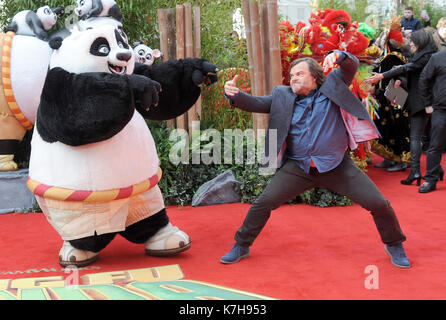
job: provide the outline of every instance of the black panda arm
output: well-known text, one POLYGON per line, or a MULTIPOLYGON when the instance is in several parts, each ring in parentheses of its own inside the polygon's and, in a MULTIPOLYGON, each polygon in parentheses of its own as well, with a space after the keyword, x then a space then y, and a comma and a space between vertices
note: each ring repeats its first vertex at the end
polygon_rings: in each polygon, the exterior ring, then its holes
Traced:
POLYGON ((42 40, 46 40, 48 36, 47 32, 44 29, 42 23, 35 12, 31 11, 29 11, 26 16, 25 20, 27 24, 35 34, 38 39, 42 40))
POLYGON ((15 32, 13 33, 17 33, 18 27, 17 23, 14 21, 11 22, 11 23, 4 28, 4 33, 6 33, 10 31, 15 32))
POLYGON ((172 119, 184 113, 194 105, 201 93, 200 84, 211 84, 217 81, 216 74, 218 70, 216 66, 203 59, 197 58, 185 58, 187 59, 173 60, 164 62, 149 66, 137 63, 135 66, 134 74, 138 74, 143 75, 161 84, 162 91, 159 94, 159 99, 158 106, 152 107, 147 111, 137 103, 136 108, 145 118, 153 120, 163 120, 172 119))
POLYGON ((86 19, 87 19, 93 16, 99 16, 103 9, 102 1, 100 0, 92 0, 92 7, 88 13, 86 15, 86 19))
POLYGON ((134 110, 132 85, 129 77, 105 73, 90 73, 76 74, 70 73, 61 68, 54 68, 49 71, 44 86, 41 97, 41 101, 38 109, 36 125, 39 133, 43 140, 50 143, 59 141, 67 145, 78 146, 101 141, 111 138, 123 129, 133 116, 134 110))
POLYGON ((118 5, 116 4, 109 9, 108 16, 112 17, 121 22, 122 22, 122 14, 120 9, 118 5))

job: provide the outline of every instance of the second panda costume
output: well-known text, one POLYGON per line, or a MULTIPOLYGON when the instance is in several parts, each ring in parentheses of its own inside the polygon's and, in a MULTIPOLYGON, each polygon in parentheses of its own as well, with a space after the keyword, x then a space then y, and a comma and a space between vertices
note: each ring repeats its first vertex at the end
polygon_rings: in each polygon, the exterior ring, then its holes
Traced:
POLYGON ((147 254, 159 256, 174 254, 186 250, 191 246, 188 235, 170 224, 164 205, 162 194, 157 184, 161 176, 155 143, 143 118, 166 119, 183 113, 194 104, 191 92, 200 93, 200 83, 215 82, 216 67, 203 59, 189 59, 160 63, 155 67, 139 66, 135 69, 135 62, 132 50, 113 26, 105 26, 75 33, 63 40, 57 37, 49 42, 55 50, 50 60, 50 68, 43 90, 37 116, 32 142, 28 184, 49 222, 64 240, 59 256, 59 263, 63 266, 85 266, 96 260, 100 251, 118 234, 135 243, 144 243, 147 254), (170 105, 172 96, 185 103, 170 105))

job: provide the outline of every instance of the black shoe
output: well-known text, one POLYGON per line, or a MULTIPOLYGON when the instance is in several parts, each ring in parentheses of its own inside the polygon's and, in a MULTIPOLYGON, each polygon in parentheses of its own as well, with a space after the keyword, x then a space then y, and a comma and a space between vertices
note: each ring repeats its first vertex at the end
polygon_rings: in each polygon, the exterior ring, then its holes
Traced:
POLYGON ((433 191, 436 190, 436 181, 427 181, 423 183, 419 189, 419 193, 428 193, 433 191))
POLYGON ((411 173, 414 171, 411 171, 411 172, 407 178, 403 180, 399 181, 404 185, 411 185, 416 179, 417 183, 417 186, 420 186, 422 177, 420 173, 420 172, 411 173))
POLYGON ((392 172, 405 171, 408 166, 408 164, 406 163, 401 163, 394 166, 390 167, 389 167, 385 170, 388 172, 392 172))
POLYGON ((379 168, 387 168, 395 165, 398 164, 394 161, 388 160, 386 159, 381 162, 381 163, 374 165, 374 167, 379 168))

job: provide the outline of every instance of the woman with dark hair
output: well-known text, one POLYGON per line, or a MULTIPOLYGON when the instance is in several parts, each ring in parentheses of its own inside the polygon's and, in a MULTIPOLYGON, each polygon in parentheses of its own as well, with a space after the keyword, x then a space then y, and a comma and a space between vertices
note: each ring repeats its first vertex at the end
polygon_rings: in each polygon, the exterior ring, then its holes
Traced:
POLYGON ((411 34, 410 44, 411 50, 414 54, 409 63, 401 65, 383 73, 374 73, 365 81, 373 84, 383 79, 396 78, 395 87, 397 87, 401 84, 407 88, 409 95, 404 107, 409 112, 410 120, 410 142, 411 164, 411 170, 409 176, 405 179, 400 181, 402 184, 409 185, 413 183, 416 179, 418 187, 421 182, 420 158, 422 150, 421 139, 428 120, 430 115, 427 112, 420 98, 419 88, 418 84, 420 75, 424 67, 428 62, 430 58, 437 50, 432 34, 428 30, 422 29, 411 34))

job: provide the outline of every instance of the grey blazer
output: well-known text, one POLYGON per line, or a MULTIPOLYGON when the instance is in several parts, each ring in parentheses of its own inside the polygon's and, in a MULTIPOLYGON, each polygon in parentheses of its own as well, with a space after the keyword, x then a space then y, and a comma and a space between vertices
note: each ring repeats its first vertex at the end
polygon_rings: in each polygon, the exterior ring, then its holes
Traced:
MULTIPOLYGON (((271 95, 256 97, 252 96, 241 91, 234 96, 229 98, 231 105, 249 112, 260 113, 269 113, 269 124, 265 142, 265 157, 270 155, 269 137, 270 129, 277 129, 277 145, 276 150, 272 150, 274 156, 278 156, 285 143, 290 128, 294 107, 295 100, 297 96, 292 90, 290 86, 277 86, 273 90, 271 95)), ((346 52, 347 57, 340 63, 340 68, 335 69, 328 74, 323 84, 319 87, 320 92, 335 104, 354 116, 361 120, 368 120, 378 132, 374 123, 364 106, 349 88, 359 66, 359 62, 356 57, 346 52)))

